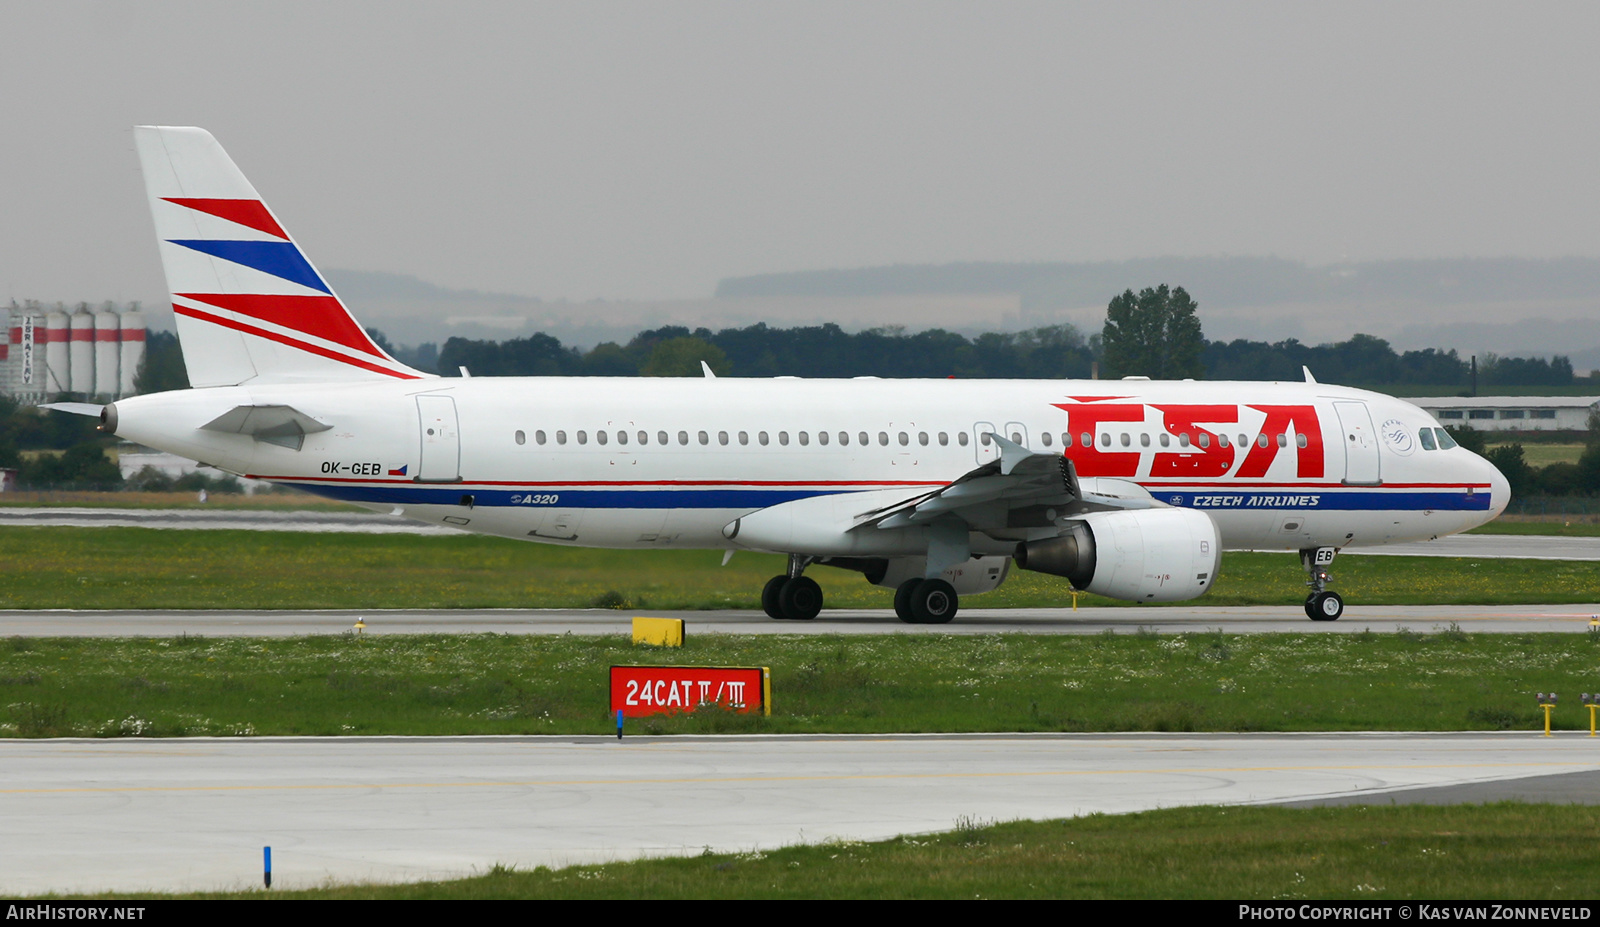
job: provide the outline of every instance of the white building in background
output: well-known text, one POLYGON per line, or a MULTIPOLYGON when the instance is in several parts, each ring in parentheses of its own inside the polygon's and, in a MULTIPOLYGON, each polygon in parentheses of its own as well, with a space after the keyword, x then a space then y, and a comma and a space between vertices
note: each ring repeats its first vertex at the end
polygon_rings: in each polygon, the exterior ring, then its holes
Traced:
POLYGON ((1493 396, 1489 397, 1428 397, 1403 399, 1435 415, 1442 425, 1452 426, 1466 425, 1481 431, 1581 431, 1588 428, 1590 414, 1600 410, 1600 396, 1514 397, 1493 396))
POLYGON ((80 393, 91 399, 112 400, 134 394, 133 382, 144 359, 147 334, 137 302, 122 312, 109 302, 92 312, 85 303, 70 315, 60 303, 49 310, 31 301, 0 310, 5 313, 6 334, 0 337, 0 392, 28 404, 44 403, 66 392, 80 393))

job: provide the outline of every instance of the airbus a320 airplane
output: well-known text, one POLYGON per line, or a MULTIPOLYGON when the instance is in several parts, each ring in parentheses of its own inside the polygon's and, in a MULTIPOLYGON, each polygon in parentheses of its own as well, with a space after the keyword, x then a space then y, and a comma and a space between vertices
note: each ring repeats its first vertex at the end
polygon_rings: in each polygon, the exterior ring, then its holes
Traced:
POLYGON ((943 623, 955 617, 959 595, 991 591, 1014 565, 1067 578, 1075 588, 1127 601, 1168 602, 1200 597, 1216 581, 1223 549, 1298 551, 1309 577, 1306 613, 1314 620, 1337 620, 1344 602, 1325 585, 1339 549, 1434 538, 1488 523, 1508 503, 1508 481, 1486 460, 1458 446, 1426 411, 1381 394, 1314 383, 1249 382, 922 380, 690 379, 440 378, 405 367, 374 344, 213 137, 199 128, 139 127, 136 138, 191 389, 133 397, 109 405, 57 404, 101 417, 103 430, 243 476, 277 482, 402 516, 520 540, 601 548, 711 548, 787 553, 788 571, 766 583, 761 604, 773 619, 811 619, 822 608, 822 590, 804 571, 815 563, 861 572, 870 583, 894 589, 896 613, 907 623, 943 623))

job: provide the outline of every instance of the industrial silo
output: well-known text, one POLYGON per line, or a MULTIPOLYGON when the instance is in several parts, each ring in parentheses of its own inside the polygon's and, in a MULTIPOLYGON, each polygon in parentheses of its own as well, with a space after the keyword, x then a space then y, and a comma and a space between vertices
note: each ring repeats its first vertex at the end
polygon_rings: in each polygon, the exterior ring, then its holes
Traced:
POLYGON ((121 315, 120 348, 120 371, 119 398, 133 395, 135 388, 134 383, 144 359, 146 331, 142 315, 137 302, 121 315))
POLYGON ((118 391, 120 354, 119 349, 121 321, 112 304, 107 301, 100 311, 94 314, 94 340, 93 345, 95 380, 94 394, 114 399, 118 391))
POLYGON ((46 371, 44 391, 52 395, 68 391, 70 387, 69 370, 69 348, 71 333, 69 318, 59 302, 56 308, 46 314, 46 327, 44 335, 46 371))

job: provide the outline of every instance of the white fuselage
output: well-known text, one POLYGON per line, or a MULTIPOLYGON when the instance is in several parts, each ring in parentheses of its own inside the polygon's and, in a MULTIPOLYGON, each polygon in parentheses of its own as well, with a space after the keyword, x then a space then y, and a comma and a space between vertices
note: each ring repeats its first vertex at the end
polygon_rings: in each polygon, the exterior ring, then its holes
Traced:
MULTIPOLYGON (((579 546, 626 548, 731 548, 723 528, 742 516, 783 502, 826 494, 873 493, 873 499, 913 496, 947 484, 996 456, 990 432, 1039 452, 1068 454, 1082 479, 1132 479, 1162 504, 1203 510, 1215 520, 1226 549, 1346 548, 1430 538, 1466 530, 1496 517, 1508 501, 1507 482, 1487 461, 1461 448, 1441 449, 1429 431, 1439 426, 1424 410, 1384 395, 1312 383, 1099 381, 518 378, 466 378, 210 388, 138 397, 117 403, 120 435, 243 475, 288 484, 410 518, 513 538, 579 546), (238 405, 286 404, 333 427, 307 436, 299 449, 198 427, 238 405)), ((1009 554, 1020 534, 973 530, 973 554, 1009 554)))

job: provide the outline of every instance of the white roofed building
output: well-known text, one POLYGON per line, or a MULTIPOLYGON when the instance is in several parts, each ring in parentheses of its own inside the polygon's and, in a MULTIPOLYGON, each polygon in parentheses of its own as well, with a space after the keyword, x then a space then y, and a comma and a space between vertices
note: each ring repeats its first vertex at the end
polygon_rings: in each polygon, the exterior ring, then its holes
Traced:
POLYGON ((1581 431, 1587 429, 1590 415, 1600 408, 1600 396, 1565 396, 1547 397, 1525 396, 1484 396, 1480 397, 1434 397, 1408 398, 1404 400, 1432 413, 1444 426, 1468 425, 1479 431, 1581 431))

